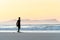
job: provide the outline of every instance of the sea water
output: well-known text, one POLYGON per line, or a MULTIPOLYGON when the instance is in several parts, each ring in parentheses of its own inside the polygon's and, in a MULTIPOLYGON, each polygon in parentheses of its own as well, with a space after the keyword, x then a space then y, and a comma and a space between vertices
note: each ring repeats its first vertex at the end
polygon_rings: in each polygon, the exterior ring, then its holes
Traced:
MULTIPOLYGON (((21 27, 20 31, 23 32, 60 32, 60 24, 29 24, 27 25, 21 25, 21 27)), ((16 32, 17 30, 17 26, 6 25, 2 25, 1 27, 0 25, 0 32, 16 32)))

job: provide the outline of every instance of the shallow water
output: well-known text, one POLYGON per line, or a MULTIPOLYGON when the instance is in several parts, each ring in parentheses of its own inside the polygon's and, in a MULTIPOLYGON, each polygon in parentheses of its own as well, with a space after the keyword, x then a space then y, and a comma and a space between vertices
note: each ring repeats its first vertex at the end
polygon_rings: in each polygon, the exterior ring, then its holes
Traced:
MULTIPOLYGON (((46 30, 53 31, 59 31, 60 29, 60 24, 34 24, 36 25, 32 24, 30 25, 21 25, 21 30, 24 30, 29 31, 27 30, 32 31, 48 31, 46 30)), ((17 27, 15 26, 8 26, 4 25, 6 26, 0 26, 0 30, 12 30, 10 31, 14 30, 17 30, 17 27)))

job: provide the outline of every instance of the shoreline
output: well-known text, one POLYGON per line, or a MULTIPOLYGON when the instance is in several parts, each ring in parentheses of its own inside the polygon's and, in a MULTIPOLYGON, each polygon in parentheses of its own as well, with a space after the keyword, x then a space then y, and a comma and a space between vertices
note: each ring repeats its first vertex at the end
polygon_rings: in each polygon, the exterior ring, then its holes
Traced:
MULTIPOLYGON (((50 30, 44 31, 26 31, 22 30, 19 32, 28 33, 60 33, 60 30, 54 31, 48 31, 50 30)), ((17 32, 17 30, 0 30, 0 32, 17 32)))

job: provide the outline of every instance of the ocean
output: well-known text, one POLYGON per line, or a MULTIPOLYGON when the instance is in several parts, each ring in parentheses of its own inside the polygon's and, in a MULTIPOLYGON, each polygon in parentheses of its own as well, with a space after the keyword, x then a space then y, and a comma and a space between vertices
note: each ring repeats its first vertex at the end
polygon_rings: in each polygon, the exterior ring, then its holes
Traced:
MULTIPOLYGON (((33 32, 31 31, 35 32, 39 32, 43 31, 44 32, 49 31, 47 32, 51 31, 55 32, 54 31, 60 32, 60 24, 29 24, 25 25, 21 25, 21 29, 19 30, 24 31, 30 32, 28 31, 33 32)), ((11 32, 16 32, 17 31, 17 27, 15 26, 7 25, 3 25, 1 26, 0 27, 0 32, 4 32, 2 31, 6 32, 4 31, 11 32)))

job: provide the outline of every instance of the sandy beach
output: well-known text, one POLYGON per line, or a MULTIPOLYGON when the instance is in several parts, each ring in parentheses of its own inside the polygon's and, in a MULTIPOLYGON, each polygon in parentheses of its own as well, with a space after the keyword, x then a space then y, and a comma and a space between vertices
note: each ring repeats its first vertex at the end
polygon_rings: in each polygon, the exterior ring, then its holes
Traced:
POLYGON ((12 33, 8 32, 0 32, 0 40, 60 40, 60 33, 27 33, 21 32, 23 33, 11 32, 12 33))

